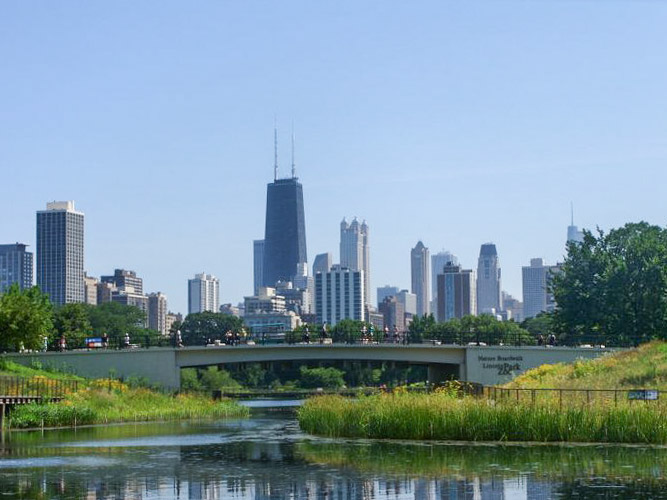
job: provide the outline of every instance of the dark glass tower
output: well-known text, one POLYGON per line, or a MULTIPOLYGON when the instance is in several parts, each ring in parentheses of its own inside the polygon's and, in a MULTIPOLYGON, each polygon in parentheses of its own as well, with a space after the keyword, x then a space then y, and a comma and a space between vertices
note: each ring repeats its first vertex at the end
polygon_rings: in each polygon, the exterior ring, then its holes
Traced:
POLYGON ((267 198, 264 249, 263 282, 264 286, 274 287, 277 281, 283 281, 292 280, 296 272, 298 264, 307 262, 304 207, 302 186, 296 177, 284 179, 278 179, 267 185, 267 198))

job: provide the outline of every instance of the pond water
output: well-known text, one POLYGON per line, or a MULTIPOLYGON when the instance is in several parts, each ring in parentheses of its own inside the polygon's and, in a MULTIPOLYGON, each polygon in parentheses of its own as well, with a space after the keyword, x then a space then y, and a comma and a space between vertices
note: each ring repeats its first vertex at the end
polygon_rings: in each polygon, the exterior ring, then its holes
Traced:
POLYGON ((62 430, 13 432, 5 434, 0 449, 0 499, 86 498, 92 499, 434 499, 667 498, 667 449, 653 447, 508 445, 399 442, 319 439, 301 433, 292 411, 280 407, 274 411, 254 410, 252 418, 211 422, 150 423, 104 426, 62 430))

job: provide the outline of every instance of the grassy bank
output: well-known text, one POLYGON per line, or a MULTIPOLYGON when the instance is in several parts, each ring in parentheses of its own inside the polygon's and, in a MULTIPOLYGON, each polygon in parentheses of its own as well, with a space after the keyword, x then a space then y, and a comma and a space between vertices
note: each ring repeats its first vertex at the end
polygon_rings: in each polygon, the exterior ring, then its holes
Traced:
POLYGON ((232 401, 215 401, 202 395, 182 394, 174 396, 143 388, 131 388, 117 381, 110 383, 106 380, 92 381, 86 388, 68 395, 61 402, 44 404, 29 404, 16 407, 9 416, 8 425, 12 428, 25 428, 47 426, 69 426, 115 422, 189 419, 223 417, 242 417, 248 415, 248 409, 232 401))
POLYGON ((667 342, 661 341, 655 341, 642 345, 636 349, 610 354, 601 358, 590 360, 582 360, 567 364, 562 363, 549 365, 544 365, 525 372, 504 386, 512 388, 548 388, 571 389, 628 389, 641 388, 667 390, 667 342))
POLYGON ((351 400, 336 396, 322 396, 309 399, 298 413, 301 429, 313 434, 331 437, 385 438, 392 439, 483 441, 594 442, 667 444, 667 407, 625 403, 616 406, 602 405, 559 407, 553 404, 534 405, 510 403, 496 403, 484 399, 460 398, 445 392, 429 394, 384 394, 351 400))

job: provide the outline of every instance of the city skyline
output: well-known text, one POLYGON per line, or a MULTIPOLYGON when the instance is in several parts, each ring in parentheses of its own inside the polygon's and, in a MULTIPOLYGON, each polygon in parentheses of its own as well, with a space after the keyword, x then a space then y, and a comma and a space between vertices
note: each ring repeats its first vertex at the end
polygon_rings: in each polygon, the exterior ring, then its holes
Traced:
POLYGON ((555 2, 535 4, 510 0, 497 4, 426 2, 422 5, 306 5, 293 1, 261 8, 203 2, 193 8, 164 3, 157 18, 152 4, 129 6, 12 3, 4 6, 0 50, 8 70, 0 82, 2 171, 9 188, 0 202, 0 243, 23 242, 36 252, 34 214, 47 200, 72 199, 86 215, 86 272, 97 277, 116 267, 137 270, 149 290, 163 290, 173 311, 187 312, 187 279, 203 269, 222 280, 221 302, 238 303, 252 291, 252 240, 263 237, 266 181, 272 178, 274 119, 278 117, 279 175, 288 175, 292 121, 299 178, 303 186, 310 256, 338 249, 338 225, 343 215, 364 217, 372 228, 372 284, 410 285, 409 251, 419 239, 434 252, 444 247, 459 256, 463 268, 475 268, 480 243, 494 241, 502 257, 504 290, 521 297, 521 268, 537 256, 552 264, 563 260, 570 202, 574 202, 578 227, 610 229, 637 220, 664 225, 663 186, 667 182, 666 103, 663 97, 667 74, 659 47, 667 44, 667 5, 657 2, 555 2))

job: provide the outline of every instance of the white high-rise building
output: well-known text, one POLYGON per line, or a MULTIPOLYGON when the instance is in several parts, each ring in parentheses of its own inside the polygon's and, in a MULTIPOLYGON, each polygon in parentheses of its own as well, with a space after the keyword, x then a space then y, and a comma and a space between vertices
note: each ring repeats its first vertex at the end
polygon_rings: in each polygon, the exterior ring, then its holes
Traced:
POLYGON ((423 316, 430 314, 430 265, 429 250, 420 240, 415 247, 411 250, 411 292, 416 295, 416 315, 423 316))
POLYGON ((195 275, 193 279, 188 280, 188 314, 198 313, 206 311, 214 312, 218 312, 219 308, 219 281, 215 276, 203 273, 195 275))
POLYGON ((495 244, 491 243, 486 243, 481 246, 478 262, 477 275, 477 308, 478 314, 498 314, 502 309, 501 282, 501 271, 497 252, 495 244))
POLYGON ((529 266, 522 267, 523 303, 523 315, 524 319, 535 317, 540 313, 553 311, 555 307, 555 301, 553 295, 549 289, 550 282, 552 274, 557 272, 561 269, 559 265, 553 266, 545 265, 543 259, 539 258, 532 258, 529 266))
POLYGON ((355 271, 335 264, 328 273, 318 273, 315 277, 315 297, 316 311, 318 322, 334 325, 339 321, 344 319, 365 320, 365 300, 364 293, 365 287, 363 271, 355 271))
POLYGON ((355 217, 349 225, 345 219, 341 222, 340 233, 340 266, 355 271, 363 271, 364 277, 364 296, 365 304, 370 306, 371 295, 370 278, 370 258, 369 235, 369 228, 365 221, 360 225, 355 217))

